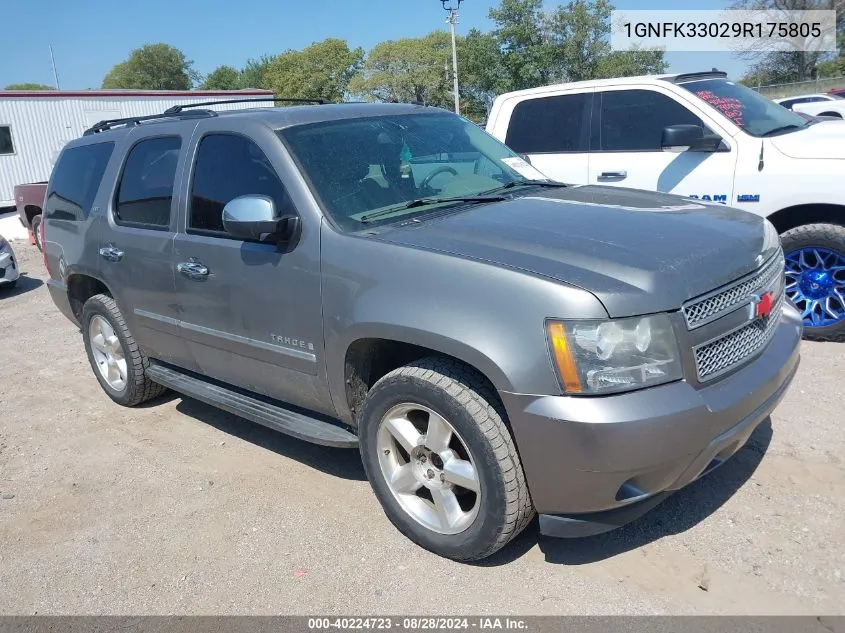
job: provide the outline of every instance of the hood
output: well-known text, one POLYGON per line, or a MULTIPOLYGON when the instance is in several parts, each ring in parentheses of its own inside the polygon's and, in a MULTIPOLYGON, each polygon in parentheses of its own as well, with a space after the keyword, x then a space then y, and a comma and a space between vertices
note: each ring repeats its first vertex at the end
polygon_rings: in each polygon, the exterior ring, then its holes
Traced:
POLYGON ((684 301, 709 291, 756 269, 777 250, 777 243, 764 245, 765 220, 755 215, 716 204, 709 204, 676 196, 629 189, 593 186, 540 191, 505 201, 468 207, 459 212, 396 227, 374 236, 374 239, 481 261, 542 276, 582 288, 596 295, 613 318, 679 309, 684 301))
POLYGON ((770 142, 775 148, 788 157, 800 159, 845 159, 845 121, 839 120, 826 120, 814 124, 804 129, 779 136, 771 137, 770 142))

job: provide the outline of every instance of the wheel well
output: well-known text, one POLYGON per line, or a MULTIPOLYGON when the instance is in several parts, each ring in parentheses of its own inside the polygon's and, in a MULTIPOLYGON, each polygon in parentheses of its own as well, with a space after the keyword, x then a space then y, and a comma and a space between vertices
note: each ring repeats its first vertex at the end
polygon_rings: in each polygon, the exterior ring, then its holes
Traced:
POLYGON ((37 215, 39 215, 42 213, 42 209, 40 207, 33 205, 26 205, 24 208, 25 215, 28 223, 31 227, 33 218, 37 215))
POLYGON ((369 338, 356 340, 348 348, 345 357, 344 374, 347 403, 355 421, 358 422, 367 393, 378 380, 390 372, 415 360, 433 356, 449 358, 466 365, 489 383, 493 393, 497 393, 492 381, 480 371, 460 359, 423 347, 393 340, 369 338))
POLYGON ((82 309, 86 301, 91 297, 98 294, 105 294, 111 296, 107 288, 102 282, 95 278, 85 275, 79 274, 70 276, 68 280, 68 293, 70 304, 74 314, 78 321, 81 317, 82 309))
POLYGON ((776 212, 768 217, 780 234, 799 226, 814 223, 827 223, 845 226, 845 206, 826 204, 810 204, 806 205, 799 205, 782 209, 776 212))

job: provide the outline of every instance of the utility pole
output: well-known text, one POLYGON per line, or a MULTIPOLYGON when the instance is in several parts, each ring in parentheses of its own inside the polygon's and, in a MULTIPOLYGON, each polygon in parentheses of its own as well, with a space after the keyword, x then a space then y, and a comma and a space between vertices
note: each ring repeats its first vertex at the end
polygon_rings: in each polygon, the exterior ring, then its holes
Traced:
POLYGON ((55 82, 56 90, 60 90, 60 86, 54 58, 52 46, 50 44, 49 50, 52 68, 55 82))
POLYGON ((460 115, 459 85, 457 59, 456 38, 455 28, 458 21, 458 11, 463 0, 440 0, 444 9, 450 14, 446 22, 450 25, 452 50, 453 76, 453 84, 455 107, 455 112, 460 115))

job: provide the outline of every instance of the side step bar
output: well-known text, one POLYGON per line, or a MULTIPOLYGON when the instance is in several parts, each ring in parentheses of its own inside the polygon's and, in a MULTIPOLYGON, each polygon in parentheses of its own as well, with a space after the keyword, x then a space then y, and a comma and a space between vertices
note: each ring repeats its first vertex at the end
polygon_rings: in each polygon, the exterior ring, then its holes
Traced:
POLYGON ((302 440, 321 445, 342 448, 358 448, 358 437, 345 429, 332 423, 261 400, 163 365, 152 363, 146 373, 150 379, 170 389, 256 423, 302 440))

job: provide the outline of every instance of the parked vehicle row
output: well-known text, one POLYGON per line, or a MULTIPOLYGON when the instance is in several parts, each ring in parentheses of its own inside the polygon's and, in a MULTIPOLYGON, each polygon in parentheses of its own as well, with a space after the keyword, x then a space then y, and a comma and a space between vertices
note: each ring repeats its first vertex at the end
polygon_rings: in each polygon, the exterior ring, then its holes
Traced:
POLYGON ((790 112, 754 91, 728 79, 723 72, 685 74, 600 80, 544 87, 501 95, 496 99, 487 122, 487 131, 520 153, 526 154, 538 169, 554 179, 575 184, 597 184, 672 193, 748 211, 770 220, 780 235, 786 255, 786 294, 802 314, 807 339, 845 341, 845 206, 842 183, 845 172, 845 121, 819 119, 790 112))
MULTIPOLYGON (((672 492, 709 473, 737 452, 781 400, 798 367, 802 317, 786 298, 783 254, 776 226, 758 214, 670 194, 603 186, 569 186, 554 181, 479 127, 444 110, 399 104, 337 104, 218 113, 200 108, 101 123, 64 147, 47 187, 42 234, 49 293, 62 313, 79 325, 91 368, 106 394, 119 405, 136 406, 169 388, 312 443, 359 448, 368 479, 387 516, 402 533, 429 550, 460 561, 485 558, 507 544, 539 512, 541 532, 554 536, 582 536, 604 532, 642 515, 672 492)), ((717 144, 686 119, 666 133, 672 146, 717 144)), ((614 164, 611 153, 597 173, 625 171, 638 179, 637 162, 614 164)), ((556 139, 573 119, 556 117, 557 126, 546 126, 535 111, 533 121, 556 139)), ((599 135, 597 143, 623 144, 624 127, 599 135)), ((536 151, 531 161, 557 175, 559 165, 536 151)), ((769 171, 779 170, 779 149, 766 146, 769 171)), ((723 140, 735 159, 740 142, 726 134, 723 140)), ((647 131, 657 118, 636 106, 647 131)), ((591 97, 574 95, 588 112, 597 108, 591 97)), ((624 105, 607 98, 607 113, 624 112, 624 105)), ((524 124, 520 133, 539 143, 540 137, 524 124)))
POLYGON ((845 113, 845 98, 835 94, 828 93, 824 94, 818 94, 802 95, 785 98, 775 99, 775 103, 793 111, 806 113, 815 116, 837 118, 841 119, 845 113))

